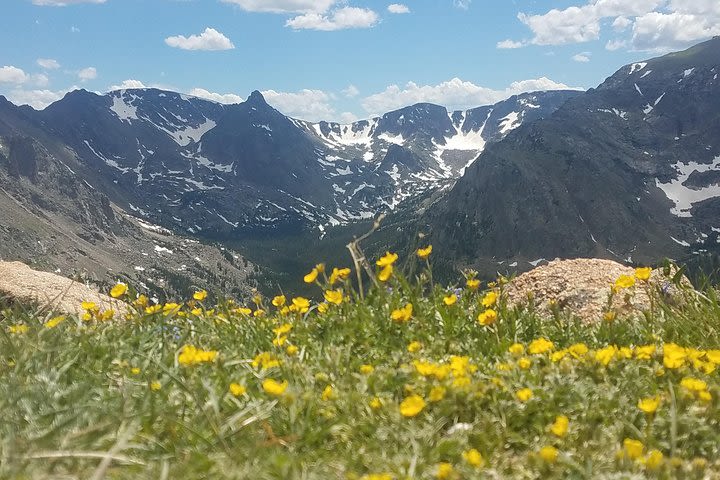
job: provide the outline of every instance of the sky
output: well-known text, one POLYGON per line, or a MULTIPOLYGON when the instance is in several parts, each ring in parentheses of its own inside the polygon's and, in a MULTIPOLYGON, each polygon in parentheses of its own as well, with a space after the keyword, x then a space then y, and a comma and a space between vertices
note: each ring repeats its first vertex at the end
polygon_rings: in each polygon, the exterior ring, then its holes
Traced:
POLYGON ((101 93, 120 88, 154 87, 186 93, 225 103, 242 102, 254 89, 262 92, 269 103, 287 115, 313 121, 325 120, 346 122, 366 118, 419 102, 437 103, 453 110, 491 104, 524 91, 595 87, 623 65, 694 44, 720 34, 720 0, 403 0, 225 0, 3 0, 0 21, 0 93, 16 104, 28 104, 39 110, 78 87, 101 93))

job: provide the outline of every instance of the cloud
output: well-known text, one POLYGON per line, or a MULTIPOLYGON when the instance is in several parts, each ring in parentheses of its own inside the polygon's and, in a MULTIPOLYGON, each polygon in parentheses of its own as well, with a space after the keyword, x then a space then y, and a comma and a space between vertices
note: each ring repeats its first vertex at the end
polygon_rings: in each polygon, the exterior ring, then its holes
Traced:
POLYGON ((390 85, 382 92, 371 95, 362 100, 362 106, 369 113, 375 115, 379 114, 417 103, 427 102, 445 106, 452 110, 460 110, 485 105, 493 104, 517 94, 534 91, 568 89, 580 89, 553 81, 545 77, 511 83, 510 87, 500 90, 483 87, 457 78, 435 85, 419 85, 411 81, 402 88, 396 85, 390 85))
POLYGON ((199 88, 194 88, 188 92, 189 95, 213 101, 218 103, 227 104, 232 104, 241 103, 245 100, 243 98, 235 94, 230 93, 222 94, 211 92, 205 89, 199 88))
POLYGON ((118 85, 114 85, 109 88, 109 91, 119 90, 136 89, 142 89, 147 88, 145 84, 139 80, 131 79, 126 79, 122 83, 118 85))
POLYGON ((525 45, 523 42, 510 40, 511 39, 509 39, 498 42, 496 46, 499 49, 515 49, 523 47, 525 45))
POLYGON ((20 84, 24 83, 28 80, 28 76, 22 69, 12 66, 4 66, 0 68, 0 82, 5 83, 9 83, 20 84))
POLYGON ((315 13, 309 13, 295 17, 286 21, 286 26, 296 30, 305 30, 334 31, 346 29, 363 28, 370 28, 376 25, 380 19, 377 13, 370 9, 351 7, 344 7, 333 11, 326 15, 315 13))
POLYGON ((570 58, 574 61, 581 63, 585 63, 590 62, 590 58, 591 54, 590 52, 583 52, 575 55, 570 58))
POLYGON ((610 40, 605 44, 605 49, 609 51, 614 51, 618 50, 627 46, 628 42, 624 40, 610 40))
POLYGON ((46 59, 40 58, 38 59, 37 60, 37 64, 41 67, 47 70, 51 70, 60 68, 61 65, 55 60, 53 59, 46 59))
POLYGON ((342 113, 341 113, 338 119, 341 124, 350 124, 356 122, 359 118, 354 114, 350 112, 344 112, 342 113))
POLYGON ((201 35, 191 35, 189 38, 181 35, 165 38, 165 42, 168 46, 185 50, 193 50, 214 51, 234 49, 235 47, 228 37, 214 29, 208 27, 201 35))
POLYGON ((280 92, 273 90, 267 90, 261 92, 268 103, 286 115, 296 118, 312 121, 319 121, 335 118, 336 112, 330 103, 332 99, 331 95, 321 90, 316 90, 304 89, 297 92, 280 92))
POLYGON ((612 26, 615 31, 623 31, 633 24, 633 21, 623 16, 619 16, 613 21, 612 26))
POLYGON ((286 14, 298 13, 302 14, 315 13, 326 13, 338 0, 222 0, 222 2, 237 5, 244 10, 252 12, 260 12, 286 14))
POLYGON ((397 14, 405 14, 410 13, 410 8, 403 4, 390 4, 387 8, 387 9, 390 13, 397 14))
POLYGON ((45 89, 34 89, 28 90, 20 88, 17 88, 11 91, 7 94, 7 98, 13 103, 17 105, 29 105, 38 110, 43 109, 52 103, 61 99, 64 95, 70 91, 77 89, 78 87, 74 86, 68 89, 57 91, 53 91, 45 89))
POLYGON ((83 82, 97 78, 97 71, 95 67, 88 67, 83 69, 78 72, 78 78, 83 82))
POLYGON ((455 7, 466 10, 469 9, 470 3, 471 5, 472 0, 453 0, 453 3, 455 7))
POLYGON ((648 51, 664 51, 683 48, 695 42, 720 35, 720 12, 716 15, 706 14, 689 14, 676 12, 667 14, 656 12, 652 12, 637 18, 633 27, 632 36, 632 45, 634 49, 648 51))
POLYGON ((342 90, 342 94, 349 98, 353 98, 357 96, 360 92, 358 88, 351 84, 346 89, 342 90))
POLYGON ((49 6, 64 7, 70 5, 86 3, 99 4, 105 3, 107 0, 32 0, 32 4, 40 6, 49 6))

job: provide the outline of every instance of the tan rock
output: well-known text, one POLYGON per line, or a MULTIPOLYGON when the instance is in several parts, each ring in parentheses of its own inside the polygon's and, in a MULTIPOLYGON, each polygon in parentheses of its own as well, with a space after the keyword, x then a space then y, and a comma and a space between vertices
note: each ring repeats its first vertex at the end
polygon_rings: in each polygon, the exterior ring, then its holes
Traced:
POLYGON ((111 309, 121 315, 128 311, 127 305, 81 283, 52 273, 37 271, 21 262, 0 262, 0 298, 4 297, 22 304, 36 305, 43 311, 50 311, 72 315, 78 315, 82 313, 81 305, 83 301, 95 302, 102 311, 111 309))
MULTIPOLYGON (((654 270, 648 282, 637 281, 635 286, 628 289, 623 289, 611 296, 613 284, 622 275, 634 275, 634 268, 624 266, 614 261, 598 259, 575 259, 571 260, 557 260, 522 274, 511 281, 506 287, 509 305, 526 305, 532 302, 537 311, 542 315, 549 315, 555 307, 564 312, 569 312, 588 323, 595 323, 602 320, 606 312, 613 312, 618 318, 637 317, 652 308, 651 299, 656 304, 661 301, 678 300, 681 295, 680 290, 658 270, 654 270)), ((683 278, 683 290, 692 288, 687 279, 683 278)))

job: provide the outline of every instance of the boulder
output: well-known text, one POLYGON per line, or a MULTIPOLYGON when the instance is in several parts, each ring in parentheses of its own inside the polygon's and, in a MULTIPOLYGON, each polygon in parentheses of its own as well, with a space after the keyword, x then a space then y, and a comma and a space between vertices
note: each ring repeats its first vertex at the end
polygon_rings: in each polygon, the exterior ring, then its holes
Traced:
POLYGON ((52 273, 37 271, 21 262, 0 262, 0 299, 5 298, 21 304, 37 305, 41 311, 49 311, 72 315, 79 315, 83 313, 81 305, 84 301, 94 302, 102 311, 112 309, 118 314, 128 313, 128 306, 121 302, 101 293, 96 289, 79 282, 52 273))
POLYGON ((622 275, 634 275, 635 269, 610 260, 596 259, 575 259, 571 260, 557 260, 524 273, 513 279, 506 287, 508 304, 514 306, 533 304, 536 310, 542 315, 549 315, 555 309, 572 314, 587 323, 600 322, 608 311, 617 318, 638 317, 652 308, 651 298, 656 302, 679 301, 685 290, 689 291, 693 288, 684 276, 682 282, 682 288, 678 288, 661 270, 653 270, 650 279, 646 282, 638 280, 634 286, 613 293, 614 282, 622 275))

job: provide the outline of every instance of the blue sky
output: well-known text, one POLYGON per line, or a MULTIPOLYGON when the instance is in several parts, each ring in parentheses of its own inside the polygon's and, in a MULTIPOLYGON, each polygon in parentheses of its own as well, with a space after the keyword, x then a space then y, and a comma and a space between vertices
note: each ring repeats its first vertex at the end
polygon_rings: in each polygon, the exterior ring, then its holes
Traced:
POLYGON ((454 109, 488 104, 524 90, 595 86, 624 64, 669 50, 682 48, 720 33, 720 3, 716 0, 586 0, 582 1, 408 0, 400 2, 369 0, 4 0, 0 33, 0 92, 12 101, 41 108, 75 87, 101 92, 120 86, 155 86, 229 102, 244 100, 253 89, 262 90, 269 102, 289 115, 312 120, 353 120, 421 101, 439 103, 454 109))

